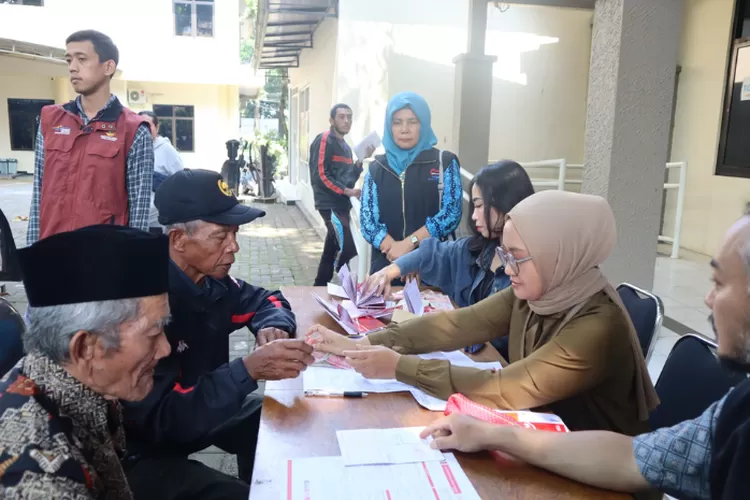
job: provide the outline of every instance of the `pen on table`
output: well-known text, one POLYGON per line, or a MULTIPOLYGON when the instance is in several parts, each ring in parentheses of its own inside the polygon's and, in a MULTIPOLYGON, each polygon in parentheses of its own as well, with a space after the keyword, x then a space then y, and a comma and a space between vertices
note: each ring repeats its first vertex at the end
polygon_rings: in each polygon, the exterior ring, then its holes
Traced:
POLYGON ((359 391, 325 391, 314 390, 310 391, 305 391, 304 394, 306 396, 319 397, 332 397, 355 398, 363 398, 368 396, 368 393, 359 391))

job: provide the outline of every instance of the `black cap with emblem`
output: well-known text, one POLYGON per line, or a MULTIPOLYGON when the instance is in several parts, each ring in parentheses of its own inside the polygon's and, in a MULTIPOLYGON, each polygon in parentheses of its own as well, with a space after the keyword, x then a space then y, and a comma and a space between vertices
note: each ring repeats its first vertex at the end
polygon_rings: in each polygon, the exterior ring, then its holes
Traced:
POLYGON ((155 193, 154 203, 159 213, 158 219, 160 224, 165 225, 200 220, 223 225, 240 225, 248 223, 259 217, 265 216, 265 212, 252 207, 242 205, 231 192, 220 174, 213 171, 198 169, 186 169, 170 176, 160 184, 155 193))

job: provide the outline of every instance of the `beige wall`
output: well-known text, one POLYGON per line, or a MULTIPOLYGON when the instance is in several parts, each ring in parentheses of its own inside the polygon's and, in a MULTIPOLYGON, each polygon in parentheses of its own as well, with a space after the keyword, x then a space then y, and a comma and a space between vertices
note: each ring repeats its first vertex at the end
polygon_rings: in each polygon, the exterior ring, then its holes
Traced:
POLYGON ((33 172, 34 164, 34 151, 11 151, 8 112, 8 99, 16 98, 27 99, 48 99, 55 100, 58 96, 55 80, 51 75, 56 74, 66 74, 68 70, 63 66, 12 57, 0 56, 0 158, 14 158, 18 160, 18 171, 33 172))
MULTIPOLYGON (((728 56, 728 41, 730 36, 733 6, 733 0, 686 0, 680 60, 682 71, 679 81, 671 160, 688 162, 686 195, 681 237, 683 247, 705 254, 715 253, 725 231, 742 213, 745 203, 750 201, 750 179, 723 177, 714 175, 723 102, 724 80, 728 56)), ((668 198, 664 232, 671 234, 676 199, 673 192, 668 198)))
MULTIPOLYGON (((523 161, 565 157, 571 162, 580 163, 582 158, 591 34, 592 11, 515 5, 502 12, 489 3, 486 52, 499 57, 494 69, 490 155, 491 159, 512 158, 523 161)), ((337 99, 351 104, 355 110, 355 121, 352 131, 353 141, 374 129, 382 134, 385 108, 390 96, 401 91, 414 91, 424 96, 430 104, 433 117, 433 127, 442 148, 452 148, 454 67, 453 58, 466 50, 468 8, 468 0, 412 0, 406 6, 402 0, 385 0, 375 3, 364 0, 347 0, 340 2, 336 87, 337 99)))
MULTIPOLYGON (((313 43, 315 48, 311 50, 304 50, 300 58, 300 67, 289 71, 290 83, 291 87, 300 90, 308 86, 310 90, 309 119, 309 139, 310 143, 319 133, 329 129, 329 112, 334 100, 334 78, 336 63, 336 48, 338 36, 338 21, 334 19, 327 19, 320 25, 315 33, 313 43)), ((294 180, 298 180, 300 184, 298 191, 303 206, 308 212, 317 216, 314 210, 314 201, 312 191, 309 186, 308 164, 299 161, 293 174, 294 180)), ((303 147, 309 149, 309 143, 303 147)))
MULTIPOLYGON (((138 82, 132 82, 116 79, 112 83, 112 91, 123 103, 127 103, 126 89, 131 83, 145 90, 150 98, 148 104, 141 106, 127 106, 137 112, 146 109, 152 109, 153 104, 195 105, 194 138, 195 153, 180 153, 187 168, 205 168, 218 171, 226 157, 225 141, 239 136, 239 118, 238 87, 231 85, 210 85, 138 82)), ((65 66, 5 56, 0 56, 0 157, 10 157, 19 159, 19 170, 33 172, 33 152, 10 151, 9 126, 7 111, 7 98, 55 99, 59 104, 75 97, 66 75, 67 71, 65 66)))
MULTIPOLYGON (((441 148, 452 149, 454 67, 453 58, 467 49, 468 0, 380 0, 340 0, 338 21, 328 20, 315 33, 314 49, 303 51, 299 69, 290 70, 292 85, 299 88, 309 84, 311 88, 311 139, 327 126, 328 110, 334 102, 347 102, 354 109, 354 123, 348 140, 354 144, 372 130, 383 133, 385 109, 389 98, 399 91, 414 91, 424 96, 431 106, 433 127, 441 148)), ((486 52, 499 57, 494 69, 490 159, 510 158, 526 161, 565 157, 571 163, 582 163, 591 33, 592 11, 515 5, 503 13, 489 4, 486 52)), ((304 206, 312 206, 311 193, 300 190, 304 206)))

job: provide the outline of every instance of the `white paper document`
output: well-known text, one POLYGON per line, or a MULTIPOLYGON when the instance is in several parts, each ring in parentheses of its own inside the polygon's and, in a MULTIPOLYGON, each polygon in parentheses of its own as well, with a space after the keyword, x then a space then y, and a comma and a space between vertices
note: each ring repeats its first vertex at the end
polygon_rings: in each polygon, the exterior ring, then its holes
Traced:
POLYGON ((452 365, 466 367, 470 367, 488 370, 490 369, 499 370, 503 368, 500 362, 479 362, 475 361, 460 351, 440 352, 427 353, 418 355, 423 359, 436 359, 449 361, 452 365))
POLYGON ((353 150, 359 160, 365 160, 366 148, 371 147, 375 149, 379 147, 381 143, 381 139, 377 132, 373 131, 354 147, 353 150))
POLYGON ((382 465, 436 461, 443 461, 443 455, 440 450, 432 449, 429 444, 433 438, 421 439, 418 435, 425 427, 411 427, 409 428, 375 429, 365 429, 337 431, 337 437, 344 465, 349 466, 372 465, 382 465))
MULTIPOLYGON (((450 352, 438 352, 422 354, 418 355, 423 359, 437 359, 450 361, 451 365, 469 367, 487 370, 491 369, 496 370, 502 369, 501 362, 476 362, 460 351, 452 351, 450 352)), ((439 411, 441 412, 445 410, 447 401, 439 399, 424 392, 419 389, 411 388, 410 392, 418 404, 424 408, 431 411, 439 411)))
POLYGON ((481 499, 453 454, 444 454, 444 461, 437 461, 397 465, 345 467, 341 457, 317 457, 289 460, 286 464, 286 480, 280 500, 477 500, 481 499))
POLYGON ((333 369, 322 367, 310 366, 303 373, 303 391, 319 390, 340 391, 359 391, 377 393, 404 392, 410 391, 412 387, 392 379, 368 379, 353 370, 333 369))
POLYGON ((346 292, 342 286, 329 282, 327 285, 327 292, 330 296, 344 299, 348 298, 346 292))
POLYGON ((447 401, 430 395, 416 388, 412 388, 410 392, 417 403, 424 408, 430 411, 442 412, 446 410, 447 401))

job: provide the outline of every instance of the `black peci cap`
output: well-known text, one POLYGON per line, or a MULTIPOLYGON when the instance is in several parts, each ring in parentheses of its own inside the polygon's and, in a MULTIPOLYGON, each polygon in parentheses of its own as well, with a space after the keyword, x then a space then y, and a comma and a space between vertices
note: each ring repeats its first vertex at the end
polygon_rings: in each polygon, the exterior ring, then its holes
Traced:
POLYGON ((159 213, 158 219, 160 224, 165 225, 200 220, 225 225, 240 225, 248 223, 259 217, 265 216, 265 212, 251 207, 240 204, 236 197, 232 194, 222 176, 217 172, 199 169, 186 169, 170 176, 158 187, 155 194, 154 203, 159 213))
POLYGON ((169 249, 168 238, 164 235, 158 235, 127 227, 112 225, 96 225, 53 235, 18 251, 22 276, 30 306, 39 307, 152 296, 167 293, 169 289, 169 249))

